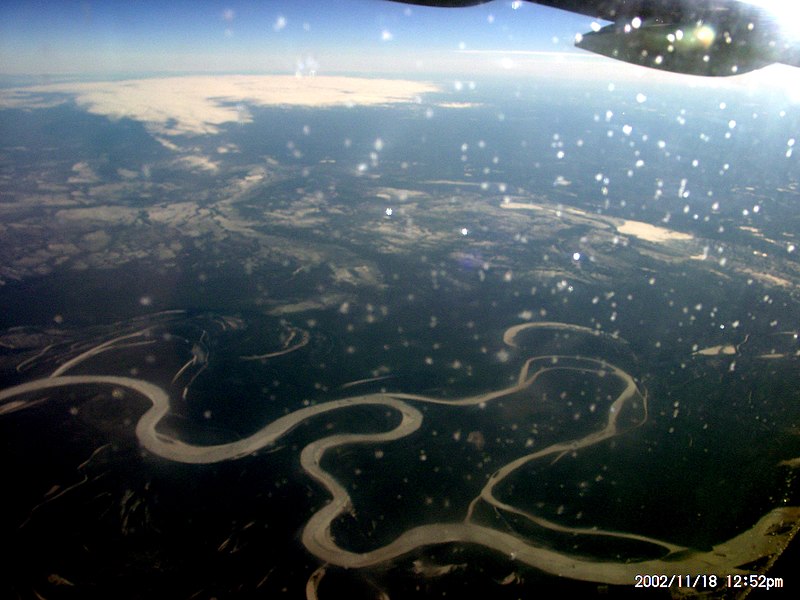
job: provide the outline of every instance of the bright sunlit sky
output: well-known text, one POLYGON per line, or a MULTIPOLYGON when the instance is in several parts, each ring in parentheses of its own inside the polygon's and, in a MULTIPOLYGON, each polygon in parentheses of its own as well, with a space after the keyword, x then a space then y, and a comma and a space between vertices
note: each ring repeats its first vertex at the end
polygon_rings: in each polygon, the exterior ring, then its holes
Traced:
POLYGON ((499 0, 477 7, 454 9, 418 7, 381 0, 265 0, 255 1, 151 0, 137 1, 21 0, 0 5, 0 74, 126 74, 164 72, 292 72, 311 69, 320 74, 343 72, 424 73, 496 69, 499 53, 544 52, 576 52, 571 44, 576 33, 589 31, 592 19, 526 3, 499 0))

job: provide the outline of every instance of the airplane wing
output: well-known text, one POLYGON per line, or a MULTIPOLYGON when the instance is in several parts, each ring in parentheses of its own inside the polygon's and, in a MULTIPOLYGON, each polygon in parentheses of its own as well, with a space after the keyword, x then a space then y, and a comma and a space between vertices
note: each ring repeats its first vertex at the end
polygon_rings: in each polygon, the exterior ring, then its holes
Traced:
MULTIPOLYGON (((595 1, 579 0, 545 0, 541 1, 527 0, 535 3, 608 21, 613 21, 626 16, 632 17, 637 16, 643 19, 654 18, 680 19, 682 15, 682 5, 686 3, 679 0, 599 0, 595 1)), ((704 0, 699 0, 703 4, 709 4, 704 0)))
MULTIPOLYGON (((576 37, 576 47, 634 64, 673 72, 706 76, 729 76, 744 73, 775 63, 783 63, 800 67, 800 6, 792 0, 525 0, 529 2, 584 15, 611 23, 576 37)), ((393 0, 409 4, 445 7, 467 7, 485 3, 490 0, 393 0)))
MULTIPOLYGON (((614 21, 623 16, 638 16, 643 19, 660 17, 665 18, 680 19, 687 5, 706 6, 711 4, 712 0, 525 0, 525 1, 551 7, 608 21, 614 21)), ((401 3, 437 7, 466 7, 487 3, 494 0, 392 0, 401 3)))

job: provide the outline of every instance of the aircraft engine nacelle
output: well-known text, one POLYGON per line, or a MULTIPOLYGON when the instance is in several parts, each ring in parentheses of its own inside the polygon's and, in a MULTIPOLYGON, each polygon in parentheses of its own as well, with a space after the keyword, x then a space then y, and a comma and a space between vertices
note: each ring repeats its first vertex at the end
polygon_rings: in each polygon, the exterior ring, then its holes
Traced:
POLYGON ((647 22, 637 18, 612 24, 576 38, 576 46, 592 52, 638 65, 681 73, 706 76, 730 76, 755 70, 776 62, 795 63, 794 57, 787 55, 789 45, 783 42, 780 28, 772 21, 761 19, 726 19, 725 13, 716 16, 712 13, 705 18, 686 23, 647 22))

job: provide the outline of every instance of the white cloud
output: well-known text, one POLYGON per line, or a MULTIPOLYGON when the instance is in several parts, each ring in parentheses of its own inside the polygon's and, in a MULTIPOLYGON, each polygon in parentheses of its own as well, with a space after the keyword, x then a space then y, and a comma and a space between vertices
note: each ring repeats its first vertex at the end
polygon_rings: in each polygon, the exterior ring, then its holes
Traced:
POLYGON ((209 159, 208 157, 199 155, 189 155, 179 158, 178 162, 189 169, 194 170, 216 172, 219 168, 219 164, 209 159))
POLYGON ((72 171, 76 174, 68 178, 68 183, 94 183, 100 180, 99 178, 90 165, 85 162, 79 162, 72 166, 72 171))
MULTIPOLYGON (((192 76, 105 82, 73 82, 20 88, 0 97, 0 107, 9 105, 24 106, 26 96, 33 104, 41 102, 42 94, 73 94, 77 103, 92 113, 115 119, 128 118, 143 122, 152 133, 161 136, 189 134, 216 134, 224 124, 251 121, 251 116, 243 105, 328 107, 335 106, 370 106, 417 102, 421 94, 441 91, 438 87, 430 83, 406 80, 341 77, 300 77, 276 75, 272 76, 192 76)), ((177 151, 178 147, 162 137, 156 137, 164 146, 177 151)))

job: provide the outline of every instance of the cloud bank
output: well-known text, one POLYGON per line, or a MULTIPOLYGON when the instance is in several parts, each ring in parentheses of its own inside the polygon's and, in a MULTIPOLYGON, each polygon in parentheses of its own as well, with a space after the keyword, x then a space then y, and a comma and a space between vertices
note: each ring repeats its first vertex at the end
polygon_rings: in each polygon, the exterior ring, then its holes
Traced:
POLYGON ((418 81, 345 77, 299 77, 283 75, 249 76, 232 75, 228 76, 193 76, 99 82, 74 82, 34 86, 6 91, 0 97, 0 107, 30 107, 43 105, 43 95, 64 94, 72 97, 89 112, 115 119, 128 118, 143 122, 152 133, 161 135, 216 134, 224 124, 251 122, 251 117, 245 106, 302 106, 306 107, 373 106, 417 102, 423 94, 440 91, 437 85, 418 81))

